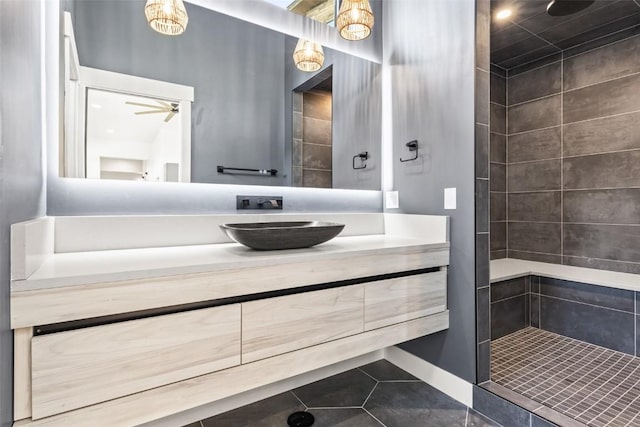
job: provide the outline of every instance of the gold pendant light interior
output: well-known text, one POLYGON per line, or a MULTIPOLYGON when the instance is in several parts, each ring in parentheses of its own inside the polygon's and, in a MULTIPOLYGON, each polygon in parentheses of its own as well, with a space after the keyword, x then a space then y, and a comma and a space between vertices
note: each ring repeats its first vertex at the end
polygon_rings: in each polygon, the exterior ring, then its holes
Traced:
POLYGON ((340 6, 340 10, 336 19, 336 26, 341 37, 345 39, 354 41, 366 39, 371 33, 374 23, 374 17, 369 0, 343 0, 340 6))
POLYGON ((293 57, 296 67, 302 71, 309 72, 313 72, 319 70, 322 66, 324 62, 324 54, 322 46, 318 43, 313 42, 305 39, 299 39, 293 54, 293 57))
POLYGON ((184 5, 183 0, 147 0, 145 7, 145 15, 150 26, 157 32, 167 35, 178 35, 184 32, 188 23, 188 16, 184 5))

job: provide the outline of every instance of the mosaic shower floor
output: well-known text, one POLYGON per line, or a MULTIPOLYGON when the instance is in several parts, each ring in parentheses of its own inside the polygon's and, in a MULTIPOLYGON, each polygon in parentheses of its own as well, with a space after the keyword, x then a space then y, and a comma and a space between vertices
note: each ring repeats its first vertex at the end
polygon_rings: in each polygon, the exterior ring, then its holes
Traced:
POLYGON ((491 378, 493 382, 589 426, 604 427, 640 426, 640 358, 535 328, 529 327, 491 342, 491 378))

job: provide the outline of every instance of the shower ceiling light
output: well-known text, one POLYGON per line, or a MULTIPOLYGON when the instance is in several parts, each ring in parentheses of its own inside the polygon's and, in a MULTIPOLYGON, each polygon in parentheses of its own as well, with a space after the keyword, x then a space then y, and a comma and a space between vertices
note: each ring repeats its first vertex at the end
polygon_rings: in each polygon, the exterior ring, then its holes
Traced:
POLYGON ((145 15, 150 26, 156 31, 162 34, 169 35, 178 35, 184 32, 188 23, 188 16, 184 5, 183 0, 147 0, 145 7, 145 15))
POLYGON ((371 33, 374 23, 374 17, 369 0, 343 0, 340 6, 339 13, 336 19, 336 26, 339 32, 340 36, 347 40, 362 40, 367 38, 371 33))
POLYGON ((313 72, 319 70, 322 66, 324 62, 324 55, 322 46, 320 44, 304 39, 299 39, 294 51, 293 57, 296 67, 302 71, 309 72, 313 72))
POLYGON ((510 9, 502 9, 498 11, 495 16, 497 20, 503 20, 509 18, 512 14, 512 10, 510 9))

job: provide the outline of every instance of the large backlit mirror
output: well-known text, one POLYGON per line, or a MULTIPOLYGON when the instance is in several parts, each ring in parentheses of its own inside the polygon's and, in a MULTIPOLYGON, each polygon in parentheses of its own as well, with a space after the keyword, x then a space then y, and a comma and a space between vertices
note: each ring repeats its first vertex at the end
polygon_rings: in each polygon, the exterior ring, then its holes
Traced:
MULTIPOLYGON (((300 44, 297 38, 187 2, 188 24, 184 33, 176 36, 163 35, 151 28, 145 16, 145 0, 67 0, 62 2, 64 41, 64 134, 59 149, 59 170, 62 177, 160 182, 190 182, 380 190, 381 181, 381 68, 379 64, 323 46, 324 62, 315 72, 302 71, 295 65, 293 53, 300 44)), ((313 10, 324 13, 324 21, 330 25, 336 6, 334 1, 279 2, 283 7, 307 16, 313 10)))
POLYGON ((334 0, 264 0, 268 2, 297 14, 302 15, 323 23, 334 26, 335 21, 335 17, 338 11, 338 1, 334 0))

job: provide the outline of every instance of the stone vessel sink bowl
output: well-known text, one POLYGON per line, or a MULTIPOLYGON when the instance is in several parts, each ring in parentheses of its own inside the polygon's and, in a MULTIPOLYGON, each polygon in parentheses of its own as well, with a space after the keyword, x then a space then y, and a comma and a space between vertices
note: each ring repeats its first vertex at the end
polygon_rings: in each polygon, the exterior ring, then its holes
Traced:
POLYGON ((303 248, 310 247, 327 241, 338 235, 344 229, 344 224, 316 221, 291 221, 287 222, 271 222, 249 223, 224 224, 219 227, 233 240, 250 248, 258 250, 277 250, 303 248))

